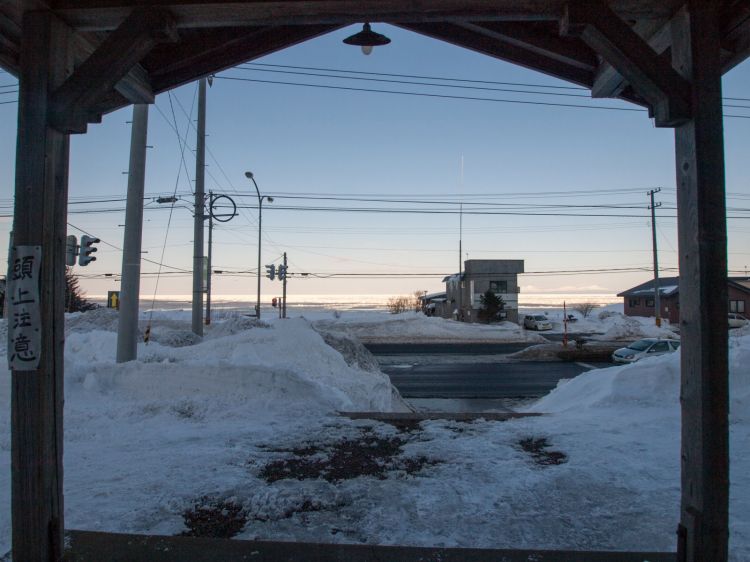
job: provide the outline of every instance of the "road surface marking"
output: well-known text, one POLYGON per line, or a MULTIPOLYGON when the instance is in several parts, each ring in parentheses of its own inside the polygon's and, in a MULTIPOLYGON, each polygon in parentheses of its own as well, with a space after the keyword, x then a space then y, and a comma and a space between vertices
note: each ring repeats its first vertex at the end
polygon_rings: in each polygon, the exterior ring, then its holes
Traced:
POLYGON ((598 367, 592 365, 587 363, 581 362, 576 362, 575 364, 581 367, 591 370, 598 369, 598 367))

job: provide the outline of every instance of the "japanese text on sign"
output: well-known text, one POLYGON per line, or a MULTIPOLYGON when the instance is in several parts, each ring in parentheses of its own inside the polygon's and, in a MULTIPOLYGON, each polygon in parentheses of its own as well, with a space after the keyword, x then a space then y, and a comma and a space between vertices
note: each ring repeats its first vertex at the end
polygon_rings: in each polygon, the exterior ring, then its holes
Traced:
POLYGON ((13 246, 9 266, 6 302, 9 307, 8 322, 8 361, 10 369, 18 371, 31 371, 37 369, 40 361, 41 349, 40 284, 41 246, 13 246))

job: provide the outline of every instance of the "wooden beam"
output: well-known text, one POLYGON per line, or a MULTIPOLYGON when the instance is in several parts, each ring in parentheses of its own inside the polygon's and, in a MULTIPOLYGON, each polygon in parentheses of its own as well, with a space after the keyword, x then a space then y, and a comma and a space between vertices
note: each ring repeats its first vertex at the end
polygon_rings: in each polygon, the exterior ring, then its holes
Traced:
POLYGON ((53 100, 53 122, 62 132, 85 132, 91 110, 99 100, 110 92, 128 73, 157 43, 176 39, 174 21, 169 13, 159 9, 140 8, 133 11, 121 25, 105 39, 97 49, 78 67, 70 78, 55 92, 53 100))
POLYGON ((739 4, 734 9, 732 16, 723 28, 722 35, 722 46, 726 49, 727 53, 722 59, 722 71, 725 73, 741 63, 750 56, 750 7, 746 4, 739 4))
MULTIPOLYGON (((649 20, 639 20, 632 27, 633 31, 643 38, 657 54, 661 54, 671 45, 671 28, 669 21, 649 20)), ((616 97, 626 88, 628 84, 624 77, 608 62, 603 61, 597 70, 591 97, 598 98, 609 98, 616 97)))
POLYGON ((177 45, 163 45, 154 51, 144 63, 153 70, 151 74, 154 90, 158 93, 192 81, 200 77, 223 70, 331 32, 341 27, 328 25, 312 25, 310 26, 280 26, 251 31, 224 30, 221 34, 218 29, 211 32, 194 30, 186 40, 177 45))
MULTIPOLYGON (((180 28, 201 27, 329 24, 334 25, 346 25, 365 21, 395 23, 491 21, 532 21, 536 20, 557 21, 561 15, 566 0, 517 0, 511 3, 494 0, 432 0, 428 2, 421 0, 326 0, 306 1, 220 0, 197 2, 193 0, 173 0, 159 4, 174 13, 180 28)), ((148 0, 55 0, 54 9, 72 26, 79 30, 113 30, 127 15, 132 7, 153 4, 148 0)), ((660 2, 644 2, 640 0, 612 0, 612 8, 624 17, 643 18, 670 17, 660 2)))
MULTIPOLYGON (((67 204, 69 137, 49 126, 51 92, 66 79, 72 64, 71 31, 50 12, 28 12, 24 15, 19 78, 19 94, 13 247, 40 247, 41 269, 37 295, 25 295, 23 300, 36 300, 40 316, 39 329, 42 345, 34 352, 39 361, 35 371, 14 368, 12 375, 11 414, 11 492, 13 560, 62 560, 64 519, 62 478, 63 442, 63 401, 66 208, 67 204)), ((10 319, 24 311, 18 295, 9 289, 6 305, 11 304, 10 319)), ((11 264, 8 281, 13 282, 15 268, 11 264)))
POLYGON ((677 73, 667 61, 660 57, 653 49, 601 0, 580 0, 568 4, 560 25, 561 34, 579 36, 617 70, 648 103, 653 109, 657 126, 674 126, 690 118, 690 83, 677 73))
POLYGON ((575 39, 561 38, 553 31, 547 33, 538 31, 526 24, 503 22, 484 22, 479 24, 471 23, 457 24, 467 29, 497 40, 522 48, 529 51, 587 71, 594 71, 598 66, 598 59, 595 53, 584 43, 575 39))
MULTIPOLYGON (((154 103, 154 94, 150 83, 150 79, 146 70, 139 64, 135 64, 120 81, 115 84, 114 89, 118 92, 130 103, 154 103)), ((92 40, 86 37, 81 33, 75 33, 76 62, 76 67, 86 61, 96 50, 96 47, 92 40)))
POLYGON ((9 13, 6 13, 6 8, 0 8, 0 67, 15 75, 18 75, 19 62, 20 40, 21 34, 19 26, 14 20, 9 13))
POLYGON ((681 518, 678 536, 678 561, 683 562, 726 562, 728 554, 729 435, 728 414, 728 325, 727 248, 720 50, 721 38, 718 3, 701 0, 689 0, 673 26, 672 54, 674 67, 692 83, 692 118, 675 129, 680 284, 681 380, 682 435, 681 440, 681 518))
POLYGON ((470 49, 483 54, 547 74, 551 76, 589 88, 593 82, 593 71, 586 71, 576 66, 572 66, 543 55, 538 52, 530 51, 519 46, 497 40, 454 24, 424 23, 426 24, 401 24, 397 26, 426 36, 445 41, 454 45, 470 49))

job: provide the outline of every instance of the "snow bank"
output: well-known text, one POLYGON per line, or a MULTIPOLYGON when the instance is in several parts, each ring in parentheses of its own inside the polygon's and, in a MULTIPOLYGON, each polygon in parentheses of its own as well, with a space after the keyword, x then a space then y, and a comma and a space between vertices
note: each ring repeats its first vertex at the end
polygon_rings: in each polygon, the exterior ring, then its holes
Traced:
POLYGON ((337 318, 317 321, 313 324, 323 330, 347 332, 366 342, 436 342, 481 341, 491 342, 514 341, 544 342, 548 341, 538 334, 527 332, 515 323, 505 322, 490 325, 466 323, 437 317, 429 317, 417 311, 397 314, 372 313, 368 314, 360 313, 353 314, 343 313, 337 318))
POLYGON ((353 368, 348 365, 342 355, 326 344, 305 320, 294 319, 269 327, 238 331, 236 324, 207 331, 207 337, 201 341, 182 327, 170 330, 155 324, 151 334, 159 334, 157 341, 139 347, 139 360, 122 364, 115 364, 116 333, 99 330, 70 332, 66 342, 66 391, 74 393, 79 385, 89 392, 112 394, 134 400, 180 400, 185 398, 210 403, 219 400, 223 409, 227 403, 261 403, 264 409, 319 408, 326 410, 390 410, 391 386, 388 377, 378 371, 353 368))
MULTIPOLYGON (((602 409, 644 407, 679 407, 680 377, 680 350, 674 353, 645 359, 632 364, 593 370, 561 383, 555 390, 526 409, 546 413, 602 409)), ((729 366, 730 370, 730 409, 732 419, 750 421, 750 351, 750 337, 738 335, 730 338, 729 366)))

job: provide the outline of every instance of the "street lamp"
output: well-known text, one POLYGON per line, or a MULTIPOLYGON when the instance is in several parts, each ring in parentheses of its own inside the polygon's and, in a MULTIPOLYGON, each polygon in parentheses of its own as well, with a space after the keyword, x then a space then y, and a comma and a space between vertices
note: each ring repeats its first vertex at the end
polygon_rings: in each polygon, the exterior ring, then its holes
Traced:
POLYGON ((252 181, 257 193, 259 214, 258 221, 258 249, 257 272, 257 289, 256 312, 256 318, 260 319, 261 297, 261 246, 262 224, 262 204, 264 199, 270 203, 273 202, 273 198, 269 196, 261 196, 257 183, 255 180, 252 172, 246 170, 245 176, 252 181))

